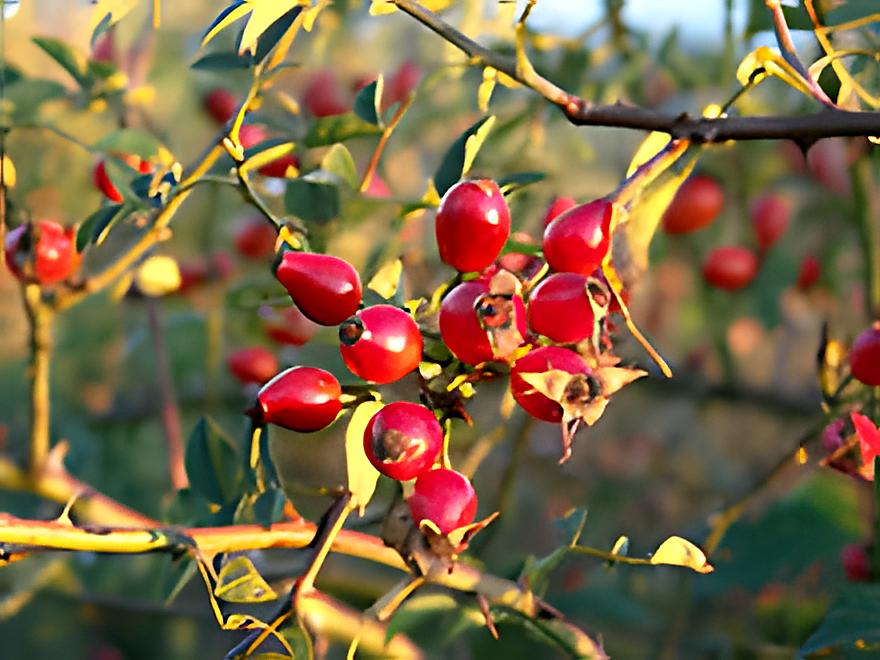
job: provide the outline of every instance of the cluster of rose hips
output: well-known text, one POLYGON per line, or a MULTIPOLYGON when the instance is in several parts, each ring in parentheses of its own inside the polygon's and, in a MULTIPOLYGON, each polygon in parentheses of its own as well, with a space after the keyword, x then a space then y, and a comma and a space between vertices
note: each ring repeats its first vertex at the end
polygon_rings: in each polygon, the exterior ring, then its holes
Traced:
MULTIPOLYGON (((761 259, 777 242, 787 230, 793 209, 790 200, 778 194, 770 192, 756 198, 750 206, 751 221, 758 252, 741 246, 722 246, 711 251, 704 260, 702 272, 707 283, 714 287, 729 291, 741 290, 752 282, 760 269, 761 259)), ((666 233, 676 235, 694 232, 710 225, 723 209, 725 201, 723 190, 713 178, 705 175, 695 175, 682 185, 663 217, 662 225, 666 233)), ((815 256, 808 254, 802 259, 796 285, 803 290, 811 288, 820 278, 820 265, 815 256)))
MULTIPOLYGON (((436 308, 424 300, 414 312, 386 303, 363 306, 361 279, 353 265, 336 256, 295 250, 284 244, 275 259, 274 274, 288 292, 298 313, 318 326, 338 326, 340 355, 351 373, 371 384, 384 385, 401 380, 433 357, 423 355, 423 332, 436 329, 452 356, 444 369, 420 371, 421 403, 399 401, 386 404, 369 420, 363 439, 366 456, 379 472, 402 483, 415 480, 407 500, 413 520, 445 535, 472 523, 478 503, 469 479, 448 467, 441 421, 462 414, 461 400, 436 395, 456 389, 454 384, 492 378, 509 368, 511 393, 516 402, 534 418, 563 425, 563 461, 570 455, 570 439, 581 422, 591 426, 602 414, 611 394, 646 372, 618 367, 619 359, 612 355, 607 318, 616 301, 601 268, 609 250, 613 203, 605 198, 581 205, 564 198, 553 203, 546 217, 540 254, 501 254, 510 237, 511 216, 504 196, 494 180, 461 181, 446 192, 436 213, 435 234, 441 260, 458 271, 436 308)), ((274 424, 299 432, 318 431, 332 424, 344 407, 341 383, 326 370, 310 366, 294 366, 276 375, 257 392, 256 422, 274 424)), ((259 354, 240 352, 230 366, 233 371, 261 382, 278 363, 259 354)), ((514 236, 529 243, 528 235, 514 236)))

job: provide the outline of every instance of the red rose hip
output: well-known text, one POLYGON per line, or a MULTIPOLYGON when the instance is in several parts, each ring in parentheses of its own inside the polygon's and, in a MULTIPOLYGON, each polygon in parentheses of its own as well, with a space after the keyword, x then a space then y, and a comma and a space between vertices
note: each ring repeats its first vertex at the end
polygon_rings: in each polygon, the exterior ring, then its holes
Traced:
POLYGON ((708 283, 717 288, 730 291, 742 289, 752 282, 757 273, 759 265, 757 257, 750 251, 742 247, 731 246, 717 248, 709 253, 703 265, 703 276, 708 283))
POLYGON ((227 359, 227 364, 232 375, 242 383, 247 385, 253 383, 262 385, 273 378, 278 371, 278 363, 274 353, 264 347, 251 347, 238 350, 230 354, 227 359))
POLYGON ((289 251, 284 253, 278 263, 275 273, 276 277, 287 290, 293 301, 306 317, 318 324, 328 326, 337 325, 354 314, 361 302, 362 288, 359 275, 352 265, 343 259, 330 255, 314 253, 289 251))
POLYGON ((549 276, 536 287, 531 294, 528 307, 528 323, 533 332, 543 335, 554 341, 562 343, 577 343, 592 336, 594 331, 594 312, 587 293, 588 279, 583 275, 572 273, 557 273, 549 276))
POLYGON ((303 92, 303 104, 313 117, 322 117, 343 114, 349 110, 349 106, 343 98, 335 73, 328 69, 316 72, 303 92))
POLYGON ((309 319, 294 305, 283 310, 276 312, 269 310, 260 314, 265 320, 265 331, 268 337, 279 343, 295 346, 305 345, 315 334, 319 326, 309 319))
POLYGON ((870 560, 864 544, 858 543, 853 543, 844 547, 841 552, 841 560, 847 579, 852 582, 865 582, 871 580, 872 573, 871 572, 870 560))
POLYGON ((452 469, 438 468, 424 473, 416 480, 413 493, 407 501, 414 522, 418 526, 423 519, 433 522, 444 535, 456 529, 471 524, 476 514, 478 501, 474 490, 468 478, 452 469))
POLYGON ((35 281, 40 284, 47 285, 65 280, 75 271, 79 264, 79 257, 75 248, 75 229, 66 228, 54 222, 44 220, 18 226, 7 233, 4 247, 6 264, 14 276, 21 281, 35 281))
MULTIPOLYGON (((95 186, 99 190, 109 199, 115 203, 121 203, 123 200, 123 194, 116 188, 106 170, 106 165, 104 160, 100 160, 96 165, 93 174, 93 181, 95 186)), ((147 174, 151 172, 152 167, 149 161, 141 159, 139 156, 131 154, 119 154, 117 158, 123 161, 127 166, 141 174, 147 174)))
POLYGON ((785 232, 789 224, 792 210, 788 200, 776 194, 766 194, 757 198, 751 206, 750 213, 758 244, 761 250, 765 251, 774 245, 785 232))
POLYGON ((274 254, 277 236, 277 232, 273 226, 262 217, 252 217, 240 224, 234 235, 234 244, 239 254, 249 259, 258 260, 266 259, 274 254))
POLYGON ((855 340, 850 350, 849 361, 852 376, 857 380, 869 386, 880 386, 880 321, 876 321, 872 326, 860 334, 855 340))
POLYGON ((419 404, 404 402, 395 402, 389 404, 377 412, 368 423, 364 435, 364 449, 369 460, 378 471, 391 478, 400 481, 411 480, 430 469, 437 459, 443 444, 443 430, 433 413, 427 408, 419 404))
POLYGON ((554 423, 562 422, 563 410, 559 402, 552 400, 537 390, 523 378, 523 374, 541 374, 552 370, 566 372, 573 376, 579 374, 590 375, 590 370, 583 358, 575 352, 561 347, 549 346, 535 349, 515 362, 511 370, 510 379, 511 392, 515 400, 524 410, 535 418, 554 423))
POLYGON ((441 260, 461 272, 481 271, 493 263, 500 253, 510 233, 510 216, 507 204, 495 181, 483 179, 457 183, 445 193, 438 209, 435 226, 435 233, 441 260))
POLYGON ((548 207, 543 220, 543 226, 545 227, 551 223, 557 217, 571 209, 577 206, 577 202, 573 198, 562 196, 554 199, 548 207))
POLYGON ((568 272, 589 275, 600 265, 608 251, 610 243, 610 226, 613 209, 613 204, 604 198, 573 208, 559 216, 545 228, 543 243, 544 256, 551 269, 558 272, 568 272))
POLYGON ((203 106, 206 112, 219 124, 224 124, 232 118, 238 108, 238 102, 234 94, 227 90, 222 88, 216 88, 210 92, 204 97, 203 106))
MULTIPOLYGON (((484 362, 502 358, 508 354, 511 347, 499 346, 500 333, 507 331, 518 334, 521 340, 526 334, 526 311, 521 296, 514 294, 509 296, 492 295, 489 283, 482 278, 462 283, 454 288, 443 300, 439 315, 439 326, 442 339, 454 356, 464 363, 474 365, 484 362)), ((522 342, 513 340, 516 345, 522 342)))
POLYGON ((693 232, 703 228, 710 224, 720 213, 724 205, 724 195, 723 191, 716 181, 710 177, 703 175, 696 175, 688 180, 680 187, 665 213, 662 220, 663 229, 669 234, 681 234, 693 232))
POLYGON ((263 386, 257 397, 261 421, 299 432, 311 432, 320 430, 330 425, 336 418, 342 407, 340 399, 342 393, 340 385, 336 378, 328 372, 314 367, 297 366, 283 371, 263 386))
POLYGON ((819 281, 821 274, 821 266, 819 261, 814 255, 806 255, 801 262, 797 280, 797 287, 802 290, 807 290, 813 287, 819 281))
POLYGON ((421 361, 423 342, 418 326, 408 312, 390 305, 377 305, 361 310, 339 326, 340 352, 348 368, 359 378, 377 384, 387 384, 398 380, 415 369, 421 361))

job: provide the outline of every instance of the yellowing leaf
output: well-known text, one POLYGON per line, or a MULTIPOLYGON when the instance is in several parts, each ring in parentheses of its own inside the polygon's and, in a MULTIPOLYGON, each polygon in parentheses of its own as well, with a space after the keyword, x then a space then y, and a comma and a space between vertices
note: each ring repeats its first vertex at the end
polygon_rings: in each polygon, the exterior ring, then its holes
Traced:
POLYGON ((91 34, 95 29, 109 13, 111 17, 108 26, 117 22, 138 5, 138 0, 98 0, 92 12, 89 29, 91 34))
POLYGON ((485 67, 483 71, 483 77, 478 89, 478 106, 481 111, 486 112, 488 108, 491 97, 498 79, 497 70, 491 67, 485 67))
POLYGON ((368 423, 375 413, 385 406, 380 401, 368 401, 359 405, 352 414, 345 435, 346 461, 348 480, 348 488, 352 496, 351 504, 356 507, 362 515, 374 492, 380 474, 367 458, 364 449, 364 432, 368 423))
POLYGON ((631 161, 626 174, 627 178, 633 175, 639 167, 655 156, 668 145, 672 138, 669 134, 655 131, 649 134, 641 143, 631 161))
POLYGON ((807 82, 800 73, 785 60, 780 53, 767 46, 760 46, 744 58, 737 69, 736 76, 741 85, 758 84, 768 76, 774 75, 802 93, 809 96, 813 95, 807 82))
POLYGON ((214 593, 216 597, 228 602, 239 603, 254 603, 275 600, 277 595, 257 570, 249 558, 245 556, 238 556, 226 563, 220 571, 214 593))
POLYGON ((682 537, 672 536, 662 543, 650 559, 651 564, 657 564, 687 567, 699 573, 707 574, 712 572, 714 568, 708 561, 703 551, 694 544, 682 537))
POLYGON ((303 26, 306 32, 311 32, 315 22, 323 9, 331 4, 332 0, 319 0, 319 2, 314 6, 310 8, 304 13, 303 26))
POLYGON ((161 255, 157 255, 149 258, 139 267, 135 275, 134 282, 140 292, 149 297, 160 297, 177 290, 181 284, 181 276, 178 264, 172 257, 161 255))
POLYGON ((369 15, 374 16, 385 15, 393 13, 398 10, 397 6, 387 0, 372 0, 369 10, 369 15))
POLYGON ((497 118, 493 115, 488 117, 476 131, 475 133, 467 138, 465 145, 465 156, 462 171, 462 177, 466 176, 469 172, 478 153, 488 135, 497 118))
POLYGON ((248 51, 255 52, 258 38, 276 21, 289 11, 299 5, 299 0, 249 0, 248 4, 253 8, 241 37, 238 51, 240 55, 248 51))
POLYGON ((394 259, 384 264, 372 278, 366 286, 388 301, 397 293, 398 287, 403 269, 402 261, 399 259, 394 259))
POLYGON ((238 4, 229 6, 216 18, 204 36, 201 42, 201 47, 205 46, 218 34, 223 30, 241 18, 252 12, 253 6, 248 2, 241 2, 238 4))
POLYGON ((286 142, 268 148, 250 157, 241 164, 239 168, 244 174, 260 168, 288 154, 294 149, 295 145, 293 142, 286 142))
POLYGON ((433 179, 429 179, 426 191, 420 201, 426 204, 434 207, 439 206, 440 200, 440 196, 437 190, 433 179))

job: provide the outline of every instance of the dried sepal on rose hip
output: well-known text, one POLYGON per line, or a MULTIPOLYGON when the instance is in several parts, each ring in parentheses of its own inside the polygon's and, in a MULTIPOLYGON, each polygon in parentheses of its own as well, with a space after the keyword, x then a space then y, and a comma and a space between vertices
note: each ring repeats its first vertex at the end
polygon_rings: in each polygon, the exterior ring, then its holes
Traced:
POLYGON ((474 523, 478 504, 478 499, 469 478, 458 472, 447 468, 437 468, 423 473, 416 479, 412 493, 406 500, 413 522, 423 533, 432 552, 441 558, 454 560, 458 554, 464 551, 473 535, 493 521, 497 517, 497 513, 474 523))
POLYGON ((559 463, 565 462, 571 456, 571 440, 581 423, 591 426, 601 417, 612 395, 626 385, 647 374, 642 369, 615 367, 619 359, 613 356, 604 356, 592 366, 579 354, 565 348, 554 346, 547 346, 532 350, 515 362, 511 370, 510 385, 512 394, 517 403, 533 417, 553 423, 560 423, 562 431, 563 453, 559 463))
POLYGON ((820 465, 826 466, 854 477, 868 481, 874 481, 874 459, 880 455, 880 430, 869 417, 853 411, 848 417, 835 420, 824 429, 822 435, 822 445, 827 455, 820 461, 820 465))
POLYGON ((526 334, 526 312, 521 293, 521 284, 515 275, 502 269, 497 271, 489 278, 481 278, 463 283, 454 288, 442 301, 439 317, 439 328, 443 340, 453 355, 466 364, 474 365, 489 361, 507 359, 523 344, 526 334))
POLYGON ((408 402, 394 402, 387 405, 373 415, 364 431, 364 450, 371 464, 381 473, 395 480, 404 481, 413 479, 430 469, 437 460, 443 444, 443 430, 432 411, 424 406, 408 402))

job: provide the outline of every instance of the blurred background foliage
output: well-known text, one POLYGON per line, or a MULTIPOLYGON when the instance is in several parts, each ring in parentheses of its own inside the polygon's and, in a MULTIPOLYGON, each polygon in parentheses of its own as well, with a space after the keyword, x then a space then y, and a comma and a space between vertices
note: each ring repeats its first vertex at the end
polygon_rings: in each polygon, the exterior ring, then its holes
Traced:
MULTIPOLYGON (((775 464, 823 425, 815 363, 824 322, 845 342, 866 325, 863 251, 851 173, 866 167, 876 187, 879 160, 863 140, 828 139, 814 146, 806 159, 793 142, 727 144, 706 150, 697 169, 717 179, 726 193, 725 209, 711 227, 685 238, 658 234, 652 246, 652 269, 633 295, 633 312, 676 371, 674 380, 645 379, 617 397, 599 424, 578 436, 572 461, 558 467, 558 428, 515 415, 502 429, 475 481, 483 515, 499 509, 503 515, 475 541, 469 557, 499 575, 517 577, 527 555, 544 556, 568 539, 556 521, 574 507, 589 509, 584 542, 609 549, 620 534, 631 537, 631 554, 643 556, 671 533, 704 540, 710 515, 751 488, 775 464), (794 214, 785 236, 765 255, 757 281, 739 293, 712 290, 701 280, 700 263, 713 247, 724 244, 755 245, 748 208, 758 194, 773 190, 793 202, 794 214), (797 287, 798 267, 808 253, 822 265, 819 283, 806 291, 797 287)), ((758 494, 713 555, 713 575, 651 567, 609 567, 589 558, 569 556, 551 578, 546 597, 567 616, 602 638, 611 657, 790 657, 815 632, 829 606, 844 591, 852 611, 862 614, 880 599, 875 585, 847 589, 839 557, 842 546, 866 538, 871 518, 870 490, 840 474, 817 469, 818 452, 809 447, 806 466, 794 464, 758 494)), ((407 296, 425 295, 451 275, 437 260, 430 212, 401 221, 403 207, 420 199, 449 144, 483 114, 476 103, 480 76, 439 40, 402 14, 372 19, 361 2, 340 0, 320 15, 315 31, 299 36, 291 54, 298 66, 283 74, 257 117, 274 135, 300 141, 312 121, 279 95, 298 101, 317 70, 332 70, 348 104, 358 81, 412 61, 425 73, 413 103, 386 149, 378 171, 392 193, 387 199, 346 198, 339 214, 316 232, 318 242, 367 271, 378 247, 404 256, 407 296)), ((607 1, 591 18, 560 2, 535 18, 534 58, 544 75, 587 98, 695 113, 735 92, 735 65, 769 28, 762 3, 732 2, 672 3, 607 1), (650 18, 675 15, 674 24, 660 30, 650 18)), ((237 633, 218 631, 199 583, 192 581, 167 608, 162 605, 175 576, 169 558, 45 555, 0 571, 0 628, 4 657, 165 658, 221 657, 235 642, 237 633)), ((70 441, 70 473, 150 516, 168 516, 173 503, 159 418, 155 361, 144 300, 98 296, 60 318, 53 372, 53 436, 70 441)), ((224 368, 226 354, 239 347, 264 344, 276 351, 282 365, 314 364, 350 380, 338 356, 334 329, 321 330, 305 348, 280 347, 267 340, 257 307, 284 294, 266 266, 233 254, 234 229, 254 214, 234 189, 206 185, 181 210, 161 251, 187 265, 226 252, 232 274, 159 302, 185 433, 208 413, 232 436, 245 431, 248 396, 224 368)), ((499 117, 472 171, 493 179, 528 170, 546 177, 509 198, 515 228, 539 238, 544 208, 557 194, 587 201, 615 188, 643 134, 631 130, 573 127, 535 95, 498 86, 489 110, 499 117)), ((222 7, 205 1, 164 3, 161 30, 145 31, 146 7, 137 10, 114 29, 119 52, 149 48, 143 70, 129 71, 134 122, 154 134, 183 164, 192 161, 218 130, 202 108, 203 95, 220 85, 242 96, 249 82, 247 72, 195 70, 202 30, 222 7)), ((74 92, 73 81, 32 42, 33 36, 54 36, 87 53, 91 7, 86 3, 27 0, 5 29, 7 62, 28 76, 56 82, 71 92, 35 107, 28 122, 52 124, 89 145, 118 128, 113 108, 74 92)), ((91 181, 95 155, 48 131, 23 128, 11 131, 6 145, 18 171, 18 184, 10 195, 16 218, 49 218, 71 226, 89 216, 102 201, 91 181)), ((405 609, 407 630, 437 657, 549 657, 522 628, 500 622, 501 641, 495 642, 452 597, 429 589, 405 609)), ((272 429, 272 451, 290 496, 305 515, 320 515, 328 503, 318 490, 344 482, 341 430, 305 436, 272 429)), ((26 329, 16 281, 0 272, 0 414, 7 452, 23 458, 27 428, 26 329)), ((391 586, 394 571, 334 556, 318 580, 322 588, 364 608, 391 586)), ((512 40, 514 4, 458 2, 449 15, 467 33, 488 43, 512 40)), ((498 428, 502 387, 484 384, 469 408, 476 425, 455 427, 454 453, 459 457, 498 428)), ((740 102, 742 113, 782 114, 803 111, 810 102, 772 80, 740 102)), ((57 505, 3 492, 0 509, 43 519, 58 515, 57 505)), ((265 553, 255 558, 265 574, 281 578, 295 573, 291 553, 265 553)), ((361 173, 375 148, 375 136, 346 141, 361 173)), ((385 482, 362 527, 374 531, 393 489, 385 482)), ((318 166, 327 149, 299 147, 303 170, 318 166)), ((645 363, 636 343, 622 336, 620 354, 645 363)), ((259 183, 273 204, 281 183, 259 183)), ((234 35, 223 33, 209 50, 228 48, 234 35)), ((805 60, 818 51, 802 33, 805 60)), ((100 250, 89 256, 86 269, 100 265, 100 250)))

